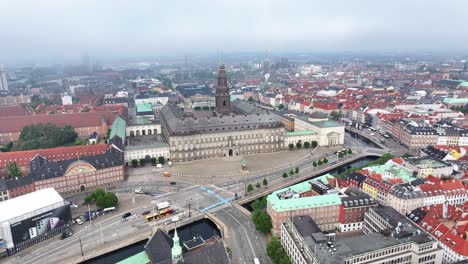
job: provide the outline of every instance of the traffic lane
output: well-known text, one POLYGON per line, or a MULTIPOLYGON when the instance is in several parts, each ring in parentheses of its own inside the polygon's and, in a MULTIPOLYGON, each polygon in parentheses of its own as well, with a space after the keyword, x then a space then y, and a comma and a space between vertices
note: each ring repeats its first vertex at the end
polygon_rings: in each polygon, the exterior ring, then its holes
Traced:
POLYGON ((229 230, 229 240, 232 247, 233 257, 233 263, 242 264, 252 263, 252 261, 255 256, 254 248, 244 229, 242 223, 238 221, 224 209, 222 210, 218 210, 215 214, 219 219, 225 223, 229 230))
MULTIPOLYGON (((62 259, 65 257, 75 257, 81 255, 80 242, 81 239, 81 245, 88 245, 83 248, 85 255, 87 246, 92 249, 102 244, 101 241, 100 230, 99 226, 95 226, 85 231, 89 232, 82 232, 62 241, 58 241, 54 244, 48 244, 47 247, 42 250, 36 252, 32 252, 27 259, 22 259, 20 263, 42 263, 44 259, 56 262, 57 255, 62 259)), ((139 222, 136 218, 125 222, 115 221, 106 226, 102 226, 104 241, 110 242, 111 241, 118 238, 127 237, 131 235, 145 227, 144 222, 139 222)))
POLYGON ((138 216, 144 211, 146 205, 142 205, 134 209, 137 216, 132 216, 128 221, 122 222, 122 218, 120 214, 117 214, 109 218, 97 221, 97 217, 93 222, 93 226, 90 226, 91 222, 85 222, 84 226, 88 226, 88 228, 83 228, 77 231, 75 230, 77 225, 73 225, 74 235, 64 240, 46 240, 33 246, 38 246, 41 244, 45 244, 39 248, 29 252, 26 250, 24 251, 29 254, 23 258, 18 262, 11 262, 13 263, 34 263, 34 260, 42 257, 47 259, 55 252, 61 252, 67 249, 70 245, 74 243, 79 245, 79 240, 86 241, 89 239, 99 238, 100 242, 100 235, 99 224, 104 232, 112 227, 117 226, 118 234, 121 231, 136 225, 140 227, 145 225, 144 218, 138 216))
POLYGON ((230 208, 227 208, 227 211, 235 217, 242 223, 244 223, 250 238, 253 242, 253 246, 257 257, 260 261, 260 263, 271 263, 270 259, 266 253, 266 244, 263 237, 259 233, 256 229, 252 220, 239 210, 233 207, 230 208))

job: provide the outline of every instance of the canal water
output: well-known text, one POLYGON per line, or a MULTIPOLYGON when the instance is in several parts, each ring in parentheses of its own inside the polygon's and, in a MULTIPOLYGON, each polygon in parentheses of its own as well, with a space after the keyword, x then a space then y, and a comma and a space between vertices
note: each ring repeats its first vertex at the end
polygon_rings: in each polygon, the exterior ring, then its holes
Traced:
MULTIPOLYGON (((199 236, 206 240, 214 236, 221 237, 220 231, 212 221, 208 219, 202 219, 191 224, 178 228, 178 234, 181 243, 192 239, 199 236)), ((148 240, 146 240, 128 246, 93 259, 83 262, 83 264, 104 264, 115 263, 125 259, 129 257, 144 251, 144 247, 148 240)), ((174 233, 172 230, 168 233, 172 237, 174 233)), ((183 248, 185 252, 185 248, 183 247, 183 248)))

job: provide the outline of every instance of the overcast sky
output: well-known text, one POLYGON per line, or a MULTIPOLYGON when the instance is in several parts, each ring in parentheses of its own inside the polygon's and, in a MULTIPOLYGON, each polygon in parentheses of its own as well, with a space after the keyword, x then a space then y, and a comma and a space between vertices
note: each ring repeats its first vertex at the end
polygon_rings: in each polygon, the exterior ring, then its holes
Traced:
POLYGON ((269 50, 273 52, 378 52, 382 51, 397 52, 439 51, 448 52, 468 51, 468 0, 342 0, 217 0, 93 0, 0 0, 0 63, 18 60, 67 60, 73 58, 81 58, 86 52, 95 58, 102 58, 142 56, 156 56, 182 53, 251 52, 269 50))

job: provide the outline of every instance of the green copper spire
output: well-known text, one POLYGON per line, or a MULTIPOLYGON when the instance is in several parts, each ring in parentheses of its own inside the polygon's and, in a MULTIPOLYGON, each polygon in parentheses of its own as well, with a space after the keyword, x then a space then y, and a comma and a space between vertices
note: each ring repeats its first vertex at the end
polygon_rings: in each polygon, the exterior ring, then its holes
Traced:
POLYGON ((175 263, 182 263, 182 248, 179 243, 179 239, 176 228, 174 232, 173 242, 173 246, 171 251, 172 255, 172 262, 175 263))

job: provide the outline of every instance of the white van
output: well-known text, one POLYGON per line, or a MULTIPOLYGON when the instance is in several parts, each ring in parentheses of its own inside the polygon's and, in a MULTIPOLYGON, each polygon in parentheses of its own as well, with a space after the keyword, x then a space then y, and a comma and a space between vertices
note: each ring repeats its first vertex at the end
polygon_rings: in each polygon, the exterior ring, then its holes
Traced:
POLYGON ((172 217, 171 221, 174 222, 180 221, 181 220, 181 216, 175 216, 173 217, 172 217))
POLYGON ((163 165, 161 164, 157 164, 156 167, 159 168, 163 168, 163 165))
POLYGON ((173 163, 172 165, 172 161, 168 161, 168 166, 171 167, 172 167, 173 163))

